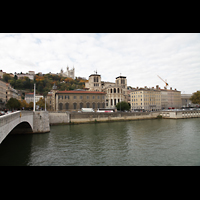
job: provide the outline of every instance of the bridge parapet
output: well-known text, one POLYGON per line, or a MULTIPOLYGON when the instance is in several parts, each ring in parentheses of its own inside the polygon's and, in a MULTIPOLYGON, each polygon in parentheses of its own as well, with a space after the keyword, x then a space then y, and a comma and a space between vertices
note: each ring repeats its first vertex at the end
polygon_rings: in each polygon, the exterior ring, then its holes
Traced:
POLYGON ((16 112, 0 116, 0 144, 4 139, 10 132, 13 133, 41 133, 48 132, 50 131, 49 122, 49 115, 47 111, 36 112, 30 111, 16 111, 16 112))

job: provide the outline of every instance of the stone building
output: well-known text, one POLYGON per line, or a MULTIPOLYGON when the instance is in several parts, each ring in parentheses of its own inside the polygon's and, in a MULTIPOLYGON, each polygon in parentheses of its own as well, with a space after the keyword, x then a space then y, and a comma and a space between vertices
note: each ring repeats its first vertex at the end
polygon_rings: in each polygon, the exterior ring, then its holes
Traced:
POLYGON ((6 83, 0 80, 0 98, 2 102, 6 102, 6 87, 7 89, 6 83))
POLYGON ((18 91, 11 87, 11 86, 8 82, 6 85, 6 103, 10 98, 14 98, 19 99, 18 92, 18 91))
MULTIPOLYGON (((34 93, 26 93, 25 95, 25 99, 27 103, 34 102, 34 93)), ((37 102, 41 99, 39 98, 44 98, 43 95, 35 94, 35 102, 37 102)))
POLYGON ((29 72, 25 74, 23 73, 14 74, 19 78, 27 77, 31 80, 34 80, 35 75, 35 71, 29 71, 29 72))
POLYGON ((130 93, 130 98, 131 110, 139 110, 152 111, 156 111, 161 109, 161 94, 160 90, 158 86, 155 87, 157 88, 151 87, 153 88, 147 88, 147 86, 143 87, 145 88, 136 88, 131 90, 130 93))
POLYGON ((77 90, 65 91, 52 90, 47 96, 47 98, 48 110, 51 111, 63 112, 70 111, 80 111, 82 107, 83 108, 92 108, 95 110, 97 110, 99 108, 105 108, 105 98, 106 94, 104 92, 92 91, 77 90))
POLYGON ((161 93, 161 109, 174 108, 181 108, 182 106, 181 93, 182 92, 175 89, 173 91, 171 86, 170 89, 168 89, 165 87, 164 89, 160 89, 161 93))
POLYGON ((125 76, 120 76, 116 77, 115 83, 111 82, 107 82, 101 81, 101 75, 97 74, 97 71, 96 74, 91 74, 89 77, 88 82, 85 83, 85 88, 90 91, 97 91, 106 93, 106 108, 115 108, 115 107, 118 102, 125 101, 127 102, 128 101, 127 92, 127 80, 125 76))
POLYGON ((70 78, 75 79, 75 68, 73 67, 70 71, 69 68, 67 65, 67 70, 65 73, 62 68, 59 74, 61 76, 70 78))

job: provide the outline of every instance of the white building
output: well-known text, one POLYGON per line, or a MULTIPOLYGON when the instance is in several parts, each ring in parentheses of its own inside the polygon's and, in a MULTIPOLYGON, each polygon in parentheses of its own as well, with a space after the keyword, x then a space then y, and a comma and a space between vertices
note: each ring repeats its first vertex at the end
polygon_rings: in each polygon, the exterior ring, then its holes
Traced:
POLYGON ((31 80, 34 80, 35 72, 33 71, 29 71, 29 72, 25 74, 21 73, 15 75, 19 78, 23 77, 27 77, 31 80))
POLYGON ((75 79, 75 70, 74 66, 73 69, 69 70, 69 68, 67 65, 67 70, 65 73, 62 68, 61 71, 59 75, 61 76, 70 78, 75 79))
MULTIPOLYGON (((26 93, 25 95, 25 99, 27 103, 34 102, 34 93, 26 93)), ((35 102, 38 102, 40 98, 44 98, 43 95, 36 94, 35 97, 35 102)))

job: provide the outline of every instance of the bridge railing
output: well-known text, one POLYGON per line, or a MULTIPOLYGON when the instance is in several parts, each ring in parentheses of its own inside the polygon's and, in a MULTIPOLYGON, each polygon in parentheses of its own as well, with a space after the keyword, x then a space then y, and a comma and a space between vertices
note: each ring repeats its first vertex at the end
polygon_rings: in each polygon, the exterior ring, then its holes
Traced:
POLYGON ((19 117, 20 117, 20 115, 21 111, 17 111, 12 113, 11 113, 3 115, 4 116, 0 116, 0 127, 4 126, 4 125, 9 123, 13 121, 15 119, 19 117))
POLYGON ((16 118, 25 117, 29 115, 33 115, 33 112, 31 111, 15 111, 15 112, 3 115, 4 116, 0 116, 0 127, 4 126, 4 125, 9 123, 16 119, 16 118))

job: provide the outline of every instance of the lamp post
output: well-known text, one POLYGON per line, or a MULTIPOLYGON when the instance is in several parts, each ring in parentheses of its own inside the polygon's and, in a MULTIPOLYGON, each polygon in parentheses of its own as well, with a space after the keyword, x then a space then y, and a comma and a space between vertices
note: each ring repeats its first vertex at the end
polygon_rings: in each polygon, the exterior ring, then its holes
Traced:
POLYGON ((34 82, 34 101, 33 110, 35 113, 35 92, 36 84, 34 82))

